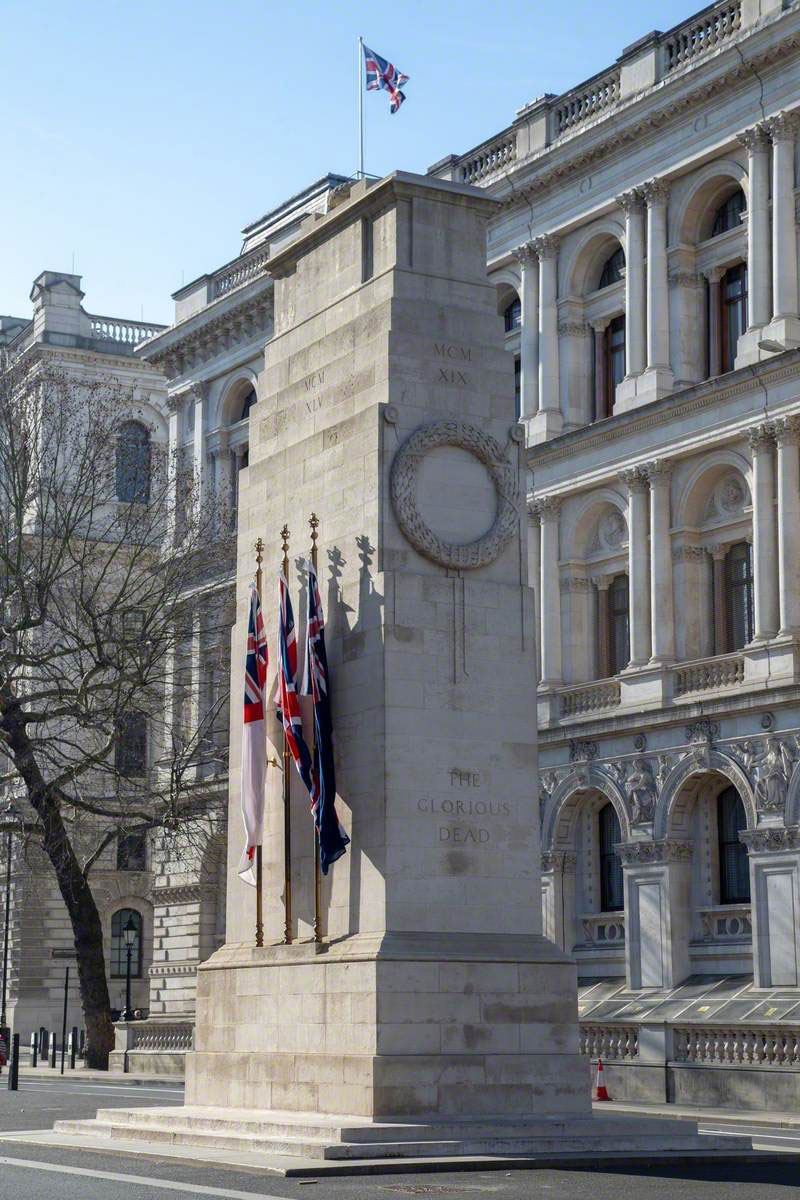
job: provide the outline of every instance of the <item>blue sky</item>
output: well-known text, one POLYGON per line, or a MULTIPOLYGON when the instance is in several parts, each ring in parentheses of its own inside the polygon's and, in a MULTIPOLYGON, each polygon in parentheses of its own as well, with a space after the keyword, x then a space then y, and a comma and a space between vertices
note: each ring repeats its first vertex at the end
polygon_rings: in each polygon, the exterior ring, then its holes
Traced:
POLYGON ((464 151, 511 122, 516 109, 543 92, 561 92, 608 65, 629 44, 653 28, 668 29, 702 6, 679 0, 572 0, 558 4, 536 0, 460 0, 397 0, 390 2, 230 0, 0 0, 0 92, 2 96, 2 179, 0 199, 0 314, 27 315, 31 280, 44 269, 76 269, 83 277, 86 308, 97 314, 170 321, 172 290, 237 254, 241 227, 329 170, 349 174, 357 168, 355 42, 357 34, 411 77, 402 111, 390 117, 386 94, 366 94, 366 169, 379 175, 397 167, 421 172, 447 153, 464 151))

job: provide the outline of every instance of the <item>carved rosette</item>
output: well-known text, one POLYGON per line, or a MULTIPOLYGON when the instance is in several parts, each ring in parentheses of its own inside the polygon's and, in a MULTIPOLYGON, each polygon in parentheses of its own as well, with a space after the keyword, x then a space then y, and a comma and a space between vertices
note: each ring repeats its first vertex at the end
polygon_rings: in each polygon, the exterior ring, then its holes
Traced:
POLYGON ((419 427, 408 437, 395 456, 391 471, 390 488, 392 503, 400 528, 407 539, 421 554, 444 567, 458 569, 474 569, 489 565, 497 559, 516 532, 519 520, 517 471, 498 442, 476 426, 457 420, 431 422, 419 427), (482 537, 464 544, 446 542, 432 531, 421 515, 416 503, 417 477, 422 458, 430 451, 443 446, 455 446, 470 453, 484 464, 494 484, 497 500, 497 512, 492 526, 482 537))

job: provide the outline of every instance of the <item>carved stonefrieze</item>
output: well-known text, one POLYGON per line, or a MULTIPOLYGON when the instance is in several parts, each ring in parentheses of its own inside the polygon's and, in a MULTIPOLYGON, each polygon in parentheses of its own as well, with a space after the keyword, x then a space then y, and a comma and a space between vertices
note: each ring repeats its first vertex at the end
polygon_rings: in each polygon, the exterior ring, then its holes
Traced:
POLYGON ((652 821, 658 797, 656 782, 651 765, 648 760, 642 757, 637 757, 628 766, 625 788, 631 807, 632 820, 635 825, 652 821))
POLYGON ((745 830, 740 833, 740 839, 748 848, 751 852, 777 852, 800 849, 800 827, 793 826, 786 828, 759 828, 752 830, 745 830))
POLYGON ((565 874, 575 872, 577 868, 577 854, 572 852, 552 850, 541 853, 541 868, 542 872, 554 871, 565 874))
POLYGON ((596 758, 598 753, 598 747, 595 741, 588 739, 570 739, 570 762, 586 761, 590 761, 596 758))
POLYGON ((671 862, 690 862, 693 854, 693 843, 689 841, 680 841, 673 838, 659 842, 639 841, 620 844, 617 848, 623 863, 638 865, 661 864, 671 862))
POLYGON ((476 426, 460 420, 434 421, 418 427, 398 450, 392 466, 390 483, 392 504, 400 527, 406 538, 421 554, 444 567, 459 569, 474 569, 488 565, 497 559, 516 532, 519 524, 517 471, 504 450, 495 439, 476 426), (482 537, 465 544, 448 542, 436 535, 421 515, 417 506, 417 476, 421 460, 428 452, 441 446, 454 446, 469 452, 484 465, 494 485, 497 501, 497 511, 492 525, 482 537))
POLYGON ((702 742, 712 743, 719 736, 720 730, 719 722, 705 718, 687 724, 685 730, 686 740, 691 743, 702 742))

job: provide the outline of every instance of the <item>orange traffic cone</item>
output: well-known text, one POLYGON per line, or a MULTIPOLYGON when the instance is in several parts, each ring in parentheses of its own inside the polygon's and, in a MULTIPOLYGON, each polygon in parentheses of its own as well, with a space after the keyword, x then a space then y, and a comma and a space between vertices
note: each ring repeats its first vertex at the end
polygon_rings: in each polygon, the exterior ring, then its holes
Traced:
POLYGON ((594 1099, 597 1101, 611 1101, 611 1098, 604 1083, 603 1074, 603 1067, 602 1060, 599 1058, 598 1063, 594 1099))

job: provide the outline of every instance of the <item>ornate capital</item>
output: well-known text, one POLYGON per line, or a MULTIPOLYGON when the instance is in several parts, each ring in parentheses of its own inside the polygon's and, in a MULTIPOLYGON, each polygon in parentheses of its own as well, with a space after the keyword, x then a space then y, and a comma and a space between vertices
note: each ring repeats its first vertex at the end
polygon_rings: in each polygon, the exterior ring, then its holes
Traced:
POLYGON ((800 415, 791 415, 784 418, 779 419, 774 422, 774 429, 776 441, 778 446, 797 446, 800 442, 800 415))
POLYGON ((750 852, 777 852, 800 849, 800 827, 796 826, 789 827, 767 827, 741 831, 739 835, 740 840, 745 844, 750 852))
POLYGON ((669 839, 661 842, 637 841, 619 844, 617 849, 624 865, 641 865, 662 864, 670 862, 689 862, 693 858, 693 842, 669 839))
POLYGON ((771 448, 775 442, 775 425, 771 422, 766 422, 760 425, 751 427, 747 432, 748 439, 751 449, 754 453, 771 448))
POLYGON ((745 147, 750 154, 760 151, 764 151, 768 149, 770 144, 769 131, 766 123, 761 122, 748 129, 741 132, 737 135, 737 139, 741 145, 745 147))
POLYGON ((662 179, 654 178, 644 183, 641 190, 648 208, 667 203, 670 191, 670 186, 668 182, 662 179))
POLYGON ((728 550, 728 545, 716 543, 705 546, 705 552, 707 552, 714 561, 719 561, 724 560, 728 550))
POLYGON ((605 574, 601 575, 593 575, 591 581, 599 591, 607 591, 610 587, 615 577, 613 574, 605 574))
POLYGON ((533 242, 529 241, 513 249, 511 253, 515 260, 523 266, 538 262, 538 257, 533 242))
POLYGON ((668 279, 668 283, 670 287, 698 287, 702 281, 702 277, 695 273, 678 271, 669 274, 668 279))
POLYGON ((531 244, 540 261, 547 259, 557 258, 560 242, 559 236, 552 234, 545 234, 533 239, 531 244))
POLYGON ((640 213, 644 211, 644 197, 641 189, 637 188, 633 188, 615 197, 616 203, 623 209, 626 214, 640 213))
POLYGON ((534 500, 530 506, 530 510, 533 515, 538 515, 541 521, 557 521, 562 501, 560 496, 544 496, 534 500))
POLYGON ((721 280, 727 268, 718 266, 709 269, 703 272, 704 275, 709 284, 718 284, 721 280))
POLYGON ((766 123, 769 135, 773 142, 780 140, 794 141, 800 122, 800 114, 795 110, 780 113, 770 118, 766 123))
POLYGON ((579 576, 565 576, 560 578, 560 591, 566 593, 587 593, 591 588, 591 581, 585 577, 579 576))
POLYGON ((575 872, 577 867, 577 854, 570 852, 552 850, 543 852, 541 856, 541 868, 543 872, 554 871, 564 874, 571 874, 575 872))
POLYGON ((619 473, 619 478, 628 488, 631 494, 638 493, 642 493, 647 490, 649 482, 648 477, 643 468, 639 466, 638 467, 628 468, 619 473))
POLYGON ((701 561, 705 556, 706 550, 702 547, 694 545, 683 544, 673 547, 672 556, 673 561, 701 561))
POLYGON ((558 333, 566 336, 585 337, 590 335, 590 327, 586 322, 564 321, 558 323, 558 333))
POLYGON ((672 461, 667 459, 657 459, 645 464, 642 470, 652 485, 667 485, 671 478, 673 467, 672 461))

